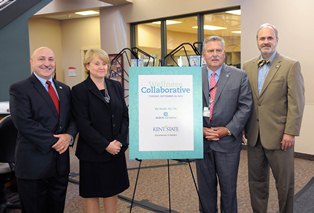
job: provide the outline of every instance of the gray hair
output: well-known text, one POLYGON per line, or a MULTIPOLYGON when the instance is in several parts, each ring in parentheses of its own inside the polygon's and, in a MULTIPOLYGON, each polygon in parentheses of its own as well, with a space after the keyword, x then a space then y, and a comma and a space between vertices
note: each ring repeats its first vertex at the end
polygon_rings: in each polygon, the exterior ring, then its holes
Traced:
POLYGON ((208 36, 210 37, 206 37, 204 40, 203 45, 203 50, 204 52, 204 48, 208 42, 213 41, 219 41, 224 49, 225 45, 225 42, 223 38, 219 36, 208 36))
POLYGON ((277 41, 278 39, 278 31, 276 27, 272 24, 268 23, 265 23, 261 25, 257 31, 256 38, 257 40, 258 38, 258 34, 261 29, 265 28, 269 28, 273 30, 275 34, 276 38, 277 41))

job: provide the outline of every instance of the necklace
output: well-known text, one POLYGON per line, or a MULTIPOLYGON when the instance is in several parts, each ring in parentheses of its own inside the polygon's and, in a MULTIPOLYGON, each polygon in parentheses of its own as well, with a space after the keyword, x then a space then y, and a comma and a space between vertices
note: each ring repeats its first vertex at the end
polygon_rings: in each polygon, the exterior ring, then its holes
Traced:
POLYGON ((110 103, 110 96, 107 89, 106 82, 105 80, 104 82, 104 86, 105 96, 104 96, 106 103, 110 103))

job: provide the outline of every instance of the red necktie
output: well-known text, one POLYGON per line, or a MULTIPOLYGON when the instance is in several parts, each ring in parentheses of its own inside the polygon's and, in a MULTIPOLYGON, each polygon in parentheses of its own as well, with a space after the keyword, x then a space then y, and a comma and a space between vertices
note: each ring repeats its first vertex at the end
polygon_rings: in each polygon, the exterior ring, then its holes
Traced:
POLYGON ((210 91, 210 120, 212 120, 213 116, 213 111, 214 103, 216 92, 217 87, 216 86, 215 74, 214 71, 211 75, 210 80, 210 88, 211 86, 210 91))
POLYGON ((55 91, 50 81, 46 81, 46 83, 48 86, 48 92, 55 106, 58 113, 59 115, 59 100, 55 91))

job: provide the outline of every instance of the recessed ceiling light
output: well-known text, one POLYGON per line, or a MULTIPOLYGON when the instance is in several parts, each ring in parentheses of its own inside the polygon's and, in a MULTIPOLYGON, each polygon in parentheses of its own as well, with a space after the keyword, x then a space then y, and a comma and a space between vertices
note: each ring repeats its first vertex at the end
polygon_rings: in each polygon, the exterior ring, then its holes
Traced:
POLYGON ((74 12, 76 13, 74 14, 86 16, 91 15, 96 15, 97 14, 98 16, 99 12, 97 11, 90 10, 86 11, 74 12))
MULTIPOLYGON (((183 22, 171 20, 166 20, 166 25, 168 25, 179 24, 183 22)), ((161 22, 162 21, 157 21, 155 22, 151 22, 154 24, 159 24, 160 26, 161 22)))
MULTIPOLYGON (((228 28, 225 27, 211 25, 204 25, 204 30, 223 30, 228 28)), ((198 27, 199 26, 194 26, 191 28, 197 29, 198 27)))
POLYGON ((225 12, 231 14, 236 15, 241 15, 241 10, 240 9, 238 10, 233 10, 227 11, 225 12))

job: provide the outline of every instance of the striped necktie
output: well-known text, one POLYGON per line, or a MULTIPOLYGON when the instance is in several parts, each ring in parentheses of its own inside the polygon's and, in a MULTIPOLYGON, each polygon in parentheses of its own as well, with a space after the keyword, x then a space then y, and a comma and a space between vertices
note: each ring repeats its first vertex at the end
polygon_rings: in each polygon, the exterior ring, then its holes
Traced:
POLYGON ((209 97, 210 103, 209 103, 210 105, 210 120, 212 120, 213 116, 213 111, 214 103, 216 92, 217 87, 216 86, 215 74, 214 71, 211 75, 210 80, 210 86, 211 86, 209 94, 210 94, 210 99, 209 97))
POLYGON ((267 64, 267 65, 271 63, 271 60, 259 60, 258 63, 258 67, 260 68, 266 64, 267 64))

